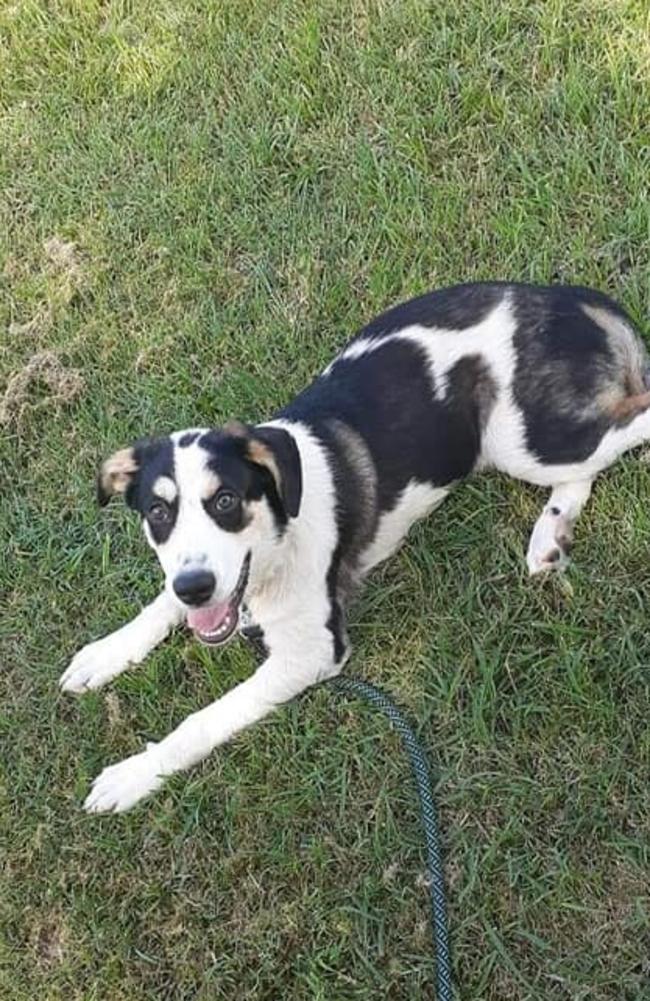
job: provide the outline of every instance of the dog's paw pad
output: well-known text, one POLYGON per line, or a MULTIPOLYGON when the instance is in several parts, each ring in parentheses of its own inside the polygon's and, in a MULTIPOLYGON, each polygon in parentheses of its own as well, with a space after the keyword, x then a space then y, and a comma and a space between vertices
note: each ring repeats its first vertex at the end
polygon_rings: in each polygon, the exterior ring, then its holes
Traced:
POLYGON ((569 562, 567 555, 557 547, 555 547, 548 552, 533 559, 529 557, 527 561, 530 574, 533 575, 550 571, 564 570, 569 562))
POLYGON ((544 511, 536 523, 531 536, 526 559, 530 576, 550 571, 564 570, 569 562, 569 555, 572 544, 572 536, 571 527, 567 519, 561 514, 557 508, 552 507, 544 511))

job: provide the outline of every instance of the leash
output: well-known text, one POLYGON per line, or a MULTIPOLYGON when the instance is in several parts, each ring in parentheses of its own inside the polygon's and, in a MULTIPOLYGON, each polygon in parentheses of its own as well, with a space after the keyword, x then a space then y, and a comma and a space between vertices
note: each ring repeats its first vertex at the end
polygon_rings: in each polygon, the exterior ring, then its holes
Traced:
POLYGON ((431 902, 431 917, 434 946, 437 1001, 453 1001, 453 994, 446 910, 444 875, 436 809, 432 793, 430 773, 425 753, 413 730, 400 710, 386 694, 366 681, 340 676, 325 682, 341 694, 359 696, 382 711, 399 734, 409 757, 418 795, 425 840, 431 902))

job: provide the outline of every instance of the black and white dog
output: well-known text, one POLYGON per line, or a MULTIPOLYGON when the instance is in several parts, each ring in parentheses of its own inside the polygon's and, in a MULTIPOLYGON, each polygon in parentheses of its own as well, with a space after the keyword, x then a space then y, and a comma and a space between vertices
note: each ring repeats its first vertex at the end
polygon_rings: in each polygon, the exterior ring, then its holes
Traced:
POLYGON ((184 620, 203 643, 221 645, 239 628, 263 638, 267 658, 252 676, 210 706, 194 714, 159 743, 101 772, 84 805, 89 812, 124 811, 162 785, 164 777, 202 760, 211 750, 312 684, 340 672, 350 652, 345 623, 349 599, 368 572, 396 549, 411 525, 439 504, 457 482, 487 466, 552 490, 533 530, 526 559, 531 573, 564 567, 575 521, 588 498, 593 478, 626 450, 650 438, 650 385, 646 353, 625 312, 602 293, 580 288, 487 283, 460 286, 430 293, 386 312, 362 330, 311 385, 269 421, 249 428, 236 423, 220 429, 194 429, 140 442, 109 457, 99 473, 99 502, 118 492, 142 516, 145 534, 165 570, 166 590, 128 625, 79 651, 60 681, 64 690, 78 692, 99 687, 144 657, 184 620))

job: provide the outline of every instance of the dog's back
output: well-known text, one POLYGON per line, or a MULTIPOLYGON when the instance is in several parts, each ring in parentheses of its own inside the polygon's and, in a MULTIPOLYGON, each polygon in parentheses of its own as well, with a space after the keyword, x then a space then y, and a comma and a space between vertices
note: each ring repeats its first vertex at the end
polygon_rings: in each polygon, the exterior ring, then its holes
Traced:
POLYGON ((325 371, 277 416, 308 424, 319 437, 330 440, 332 422, 341 422, 363 437, 376 468, 381 470, 378 499, 380 510, 388 510, 411 479, 443 487, 467 475, 479 463, 493 465, 528 479, 531 467, 583 462, 592 454, 607 431, 624 423, 648 406, 645 381, 647 357, 627 315, 615 302, 597 291, 576 287, 485 283, 459 286, 429 293, 386 312, 362 329, 325 371))

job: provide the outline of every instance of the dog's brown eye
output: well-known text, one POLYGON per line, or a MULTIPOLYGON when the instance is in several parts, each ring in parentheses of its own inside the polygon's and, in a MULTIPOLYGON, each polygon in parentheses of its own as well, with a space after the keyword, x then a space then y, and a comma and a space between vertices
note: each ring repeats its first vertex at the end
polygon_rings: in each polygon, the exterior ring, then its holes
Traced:
POLYGON ((170 513, 169 507, 162 501, 155 501, 149 508, 147 513, 150 520, 159 523, 166 521, 169 517, 170 513))
POLYGON ((214 502, 214 509, 220 513, 224 513, 232 511, 239 505, 239 497, 231 491, 225 490, 221 490, 217 495, 214 502))

